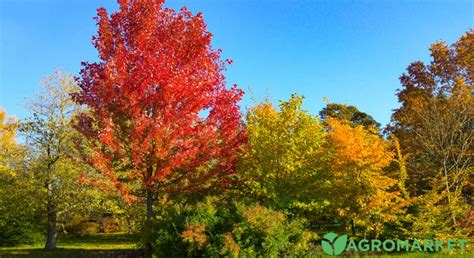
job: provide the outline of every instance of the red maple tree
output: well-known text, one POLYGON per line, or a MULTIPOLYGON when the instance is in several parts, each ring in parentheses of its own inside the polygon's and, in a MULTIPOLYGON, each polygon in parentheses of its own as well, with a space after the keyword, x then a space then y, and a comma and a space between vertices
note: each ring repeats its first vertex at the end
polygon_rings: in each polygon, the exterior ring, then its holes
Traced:
POLYGON ((98 8, 98 33, 92 40, 99 53, 100 62, 84 63, 78 81, 80 91, 72 97, 80 104, 87 106, 88 110, 79 116, 75 126, 87 139, 87 159, 102 175, 89 181, 102 188, 119 190, 128 201, 141 194, 147 197, 147 219, 152 217, 152 202, 160 194, 189 192, 226 182, 225 177, 235 172, 235 162, 239 152, 245 141, 245 134, 238 103, 244 92, 235 86, 227 90, 223 73, 229 60, 221 61, 220 50, 214 50, 211 46, 212 34, 208 32, 201 13, 194 15, 184 7, 179 12, 163 7, 163 1, 151 0, 119 0, 120 9, 109 17, 105 8, 98 8), (133 192, 137 183, 142 192, 133 192))

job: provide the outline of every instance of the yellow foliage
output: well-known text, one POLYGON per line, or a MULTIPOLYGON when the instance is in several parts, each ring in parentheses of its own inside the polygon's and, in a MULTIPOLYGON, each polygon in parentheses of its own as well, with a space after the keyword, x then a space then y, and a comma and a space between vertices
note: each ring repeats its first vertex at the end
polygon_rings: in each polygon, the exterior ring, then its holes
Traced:
MULTIPOLYGON (((7 118, 7 114, 4 110, 0 109, 0 171, 7 171, 9 170, 7 161, 19 153, 19 148, 15 140, 16 135, 16 131, 18 127, 18 122, 13 118, 7 118)), ((11 176, 14 176, 14 172, 10 172, 11 176)))
POLYGON ((11 118, 7 119, 7 116, 5 111, 1 109, 0 110, 0 149, 2 150, 10 148, 15 145, 16 130, 18 126, 18 125, 17 121, 13 118, 11 118))
POLYGON ((402 211, 402 202, 399 192, 391 189, 397 184, 398 180, 386 176, 383 169, 389 165, 395 155, 390 148, 390 143, 379 136, 359 125, 353 126, 345 122, 330 118, 326 121, 329 127, 328 139, 330 158, 328 165, 333 178, 332 196, 337 200, 334 204, 336 211, 339 215, 350 219, 359 225, 364 226, 369 231, 374 230, 376 235, 380 232, 385 222, 397 220, 396 214, 402 211))
POLYGON ((379 170, 387 166, 393 157, 393 153, 387 150, 389 146, 388 142, 383 140, 377 135, 371 134, 360 125, 353 127, 348 124, 329 117, 327 121, 330 128, 330 140, 335 150, 335 159, 333 165, 335 171, 339 170, 341 168, 346 168, 349 166, 354 166, 354 168, 373 170, 379 170))

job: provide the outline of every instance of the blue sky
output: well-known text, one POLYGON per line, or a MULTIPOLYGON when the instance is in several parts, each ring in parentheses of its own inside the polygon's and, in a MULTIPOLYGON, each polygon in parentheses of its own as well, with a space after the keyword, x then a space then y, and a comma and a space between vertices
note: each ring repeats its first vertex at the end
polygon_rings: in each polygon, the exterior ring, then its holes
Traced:
MULTIPOLYGON (((305 96, 305 108, 315 115, 324 106, 323 97, 327 97, 330 101, 351 104, 373 116, 384 125, 389 122, 391 110, 398 106, 394 91, 400 87, 398 78, 410 62, 417 60, 429 61, 428 46, 440 38, 452 43, 470 28, 474 28, 474 1, 296 1, 214 0, 170 1, 165 5, 175 8, 186 6, 193 12, 202 11, 214 38, 213 47, 223 49, 223 57, 235 60, 226 73, 228 84, 236 83, 247 92, 242 103, 244 107, 252 104, 251 95, 258 99, 270 95, 275 99, 288 99, 293 91, 305 96), (249 87, 253 93, 249 95, 249 87)), ((90 42, 97 29, 93 18, 97 7, 103 6, 110 10, 117 10, 116 1, 82 0, 0 0, 0 108, 6 109, 9 114, 22 119, 28 114, 24 107, 25 97, 31 97, 40 88, 39 81, 58 67, 74 74, 78 73, 81 61, 93 61, 97 59, 97 53, 90 42)))

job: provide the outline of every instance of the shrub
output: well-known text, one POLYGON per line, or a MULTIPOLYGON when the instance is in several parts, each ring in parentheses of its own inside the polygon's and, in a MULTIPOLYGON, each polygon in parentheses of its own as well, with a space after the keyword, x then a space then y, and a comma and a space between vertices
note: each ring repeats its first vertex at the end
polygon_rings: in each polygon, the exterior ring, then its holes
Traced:
POLYGON ((43 202, 41 200, 44 192, 38 190, 37 181, 28 174, 18 173, 11 171, 2 171, 1 164, 0 165, 0 246, 13 246, 23 244, 36 244, 45 241, 45 221, 46 221, 43 202))
POLYGON ((153 243, 153 250, 158 257, 192 256, 203 256, 208 257, 225 256, 229 257, 248 256, 303 255, 310 253, 310 242, 315 239, 315 235, 305 229, 306 221, 302 219, 295 219, 289 220, 287 214, 269 209, 256 204, 246 205, 239 203, 226 203, 213 198, 208 198, 204 201, 193 205, 173 204, 164 208, 151 228, 146 230, 142 240, 146 243, 149 241, 153 243))
POLYGON ((89 235, 97 233, 99 228, 99 224, 95 222, 89 220, 88 218, 77 215, 73 215, 68 221, 65 225, 65 230, 67 234, 74 236, 82 236, 89 235))
POLYGON ((13 246, 21 244, 34 244, 41 243, 45 241, 44 229, 41 224, 36 224, 35 221, 28 221, 16 218, 1 224, 0 227, 0 246, 13 246))

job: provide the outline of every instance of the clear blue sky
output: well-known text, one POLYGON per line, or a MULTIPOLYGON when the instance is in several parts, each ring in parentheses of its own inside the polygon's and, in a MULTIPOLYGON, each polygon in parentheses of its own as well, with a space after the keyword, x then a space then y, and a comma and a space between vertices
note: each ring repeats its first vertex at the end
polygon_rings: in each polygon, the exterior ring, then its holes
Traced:
MULTIPOLYGON (((202 11, 210 29, 214 36, 213 47, 223 49, 223 57, 233 59, 234 63, 226 72, 229 84, 235 83, 248 92, 249 86, 258 99, 269 93, 275 99, 288 99, 291 93, 296 92, 305 96, 305 107, 316 115, 324 105, 323 96, 328 97, 331 101, 351 104, 372 115, 384 125, 389 121, 391 110, 397 107, 395 91, 399 86, 398 78, 410 62, 417 60, 429 60, 428 46, 440 38, 451 43, 474 25, 474 1, 315 1, 198 0, 192 1, 168 1, 166 5, 175 8, 185 5, 193 12, 202 11)), ((52 0, 0 0, 0 106, 16 117, 23 118, 28 114, 23 106, 25 97, 31 97, 39 88, 40 79, 58 67, 76 75, 80 68, 80 61, 95 61, 98 55, 91 43, 91 36, 97 31, 93 18, 97 7, 103 6, 110 10, 116 10, 117 5, 115 1, 84 0, 80 1, 52 0)), ((251 104, 250 95, 246 94, 242 106, 251 104)))

